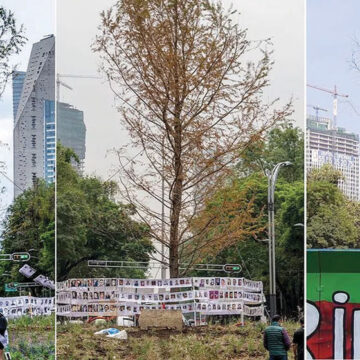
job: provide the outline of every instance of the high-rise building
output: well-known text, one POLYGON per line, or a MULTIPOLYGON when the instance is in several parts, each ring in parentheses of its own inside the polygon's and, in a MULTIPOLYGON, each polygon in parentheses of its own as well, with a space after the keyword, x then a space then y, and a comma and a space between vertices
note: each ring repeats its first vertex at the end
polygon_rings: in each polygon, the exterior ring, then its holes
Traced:
POLYGON ((59 102, 57 109, 57 138, 61 144, 65 147, 70 148, 76 153, 79 158, 80 164, 74 163, 74 165, 80 173, 82 173, 85 156, 86 147, 85 146, 86 128, 84 123, 84 119, 83 112, 66 103, 59 102))
POLYGON ((345 131, 343 128, 332 129, 331 124, 331 120, 326 118, 311 116, 307 116, 306 151, 307 172, 315 168, 319 168, 326 164, 330 164, 336 169, 341 171, 343 178, 339 183, 339 187, 348 198, 354 200, 359 200, 359 135, 345 131))
POLYGON ((37 178, 45 178, 45 131, 46 127, 45 120, 46 115, 45 102, 48 100, 55 101, 55 39, 53 35, 49 35, 33 45, 26 73, 23 80, 21 95, 20 98, 18 92, 21 87, 21 83, 12 85, 17 88, 14 97, 14 112, 15 116, 14 127, 14 166, 15 196, 19 195, 23 190, 31 186, 35 182, 37 178))
POLYGON ((72 148, 79 158, 81 164, 73 163, 78 171, 82 172, 85 155, 85 142, 86 128, 84 122, 83 112, 65 103, 59 103, 56 109, 55 104, 55 36, 47 36, 39 42, 34 44, 32 50, 26 72, 16 71, 13 77, 13 102, 14 124, 14 167, 15 197, 25 189, 33 185, 37 178, 44 178, 48 184, 55 181, 56 151, 56 142, 57 138, 65 147, 72 148), (55 122, 55 111, 57 113, 55 122))

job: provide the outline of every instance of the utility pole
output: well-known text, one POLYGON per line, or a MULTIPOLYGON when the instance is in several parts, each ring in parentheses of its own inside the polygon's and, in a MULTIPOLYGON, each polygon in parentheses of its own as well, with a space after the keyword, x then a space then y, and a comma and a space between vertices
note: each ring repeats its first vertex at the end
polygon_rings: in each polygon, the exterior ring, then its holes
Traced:
POLYGON ((276 295, 276 272, 275 249, 275 215, 274 202, 275 188, 276 182, 280 168, 286 166, 292 165, 292 163, 288 161, 284 162, 281 162, 275 165, 272 171, 267 170, 266 174, 268 178, 268 201, 269 241, 269 279, 270 289, 269 293, 270 303, 270 315, 271 319, 277 312, 276 295))

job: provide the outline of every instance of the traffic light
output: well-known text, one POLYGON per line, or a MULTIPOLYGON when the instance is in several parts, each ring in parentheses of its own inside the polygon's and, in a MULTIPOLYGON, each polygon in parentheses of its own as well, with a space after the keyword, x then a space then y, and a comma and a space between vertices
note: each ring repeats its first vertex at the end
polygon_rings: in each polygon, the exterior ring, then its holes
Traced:
POLYGON ((224 271, 228 273, 237 273, 241 271, 241 266, 238 264, 228 264, 224 265, 224 271))
POLYGON ((12 260, 14 261, 21 262, 25 262, 30 260, 30 254, 26 252, 20 252, 16 253, 13 253, 12 256, 12 260))

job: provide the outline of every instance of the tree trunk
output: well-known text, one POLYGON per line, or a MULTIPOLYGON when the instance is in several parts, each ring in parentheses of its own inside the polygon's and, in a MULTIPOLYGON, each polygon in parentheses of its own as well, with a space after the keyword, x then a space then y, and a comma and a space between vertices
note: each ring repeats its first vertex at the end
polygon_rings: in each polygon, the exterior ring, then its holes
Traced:
POLYGON ((182 151, 182 129, 180 117, 181 115, 181 111, 179 81, 178 50, 177 51, 178 43, 178 5, 177 0, 175 0, 174 5, 174 54, 175 58, 174 77, 175 110, 174 143, 174 168, 175 174, 174 185, 171 196, 170 232, 170 237, 169 241, 170 249, 169 248, 170 256, 169 262, 170 276, 172 278, 179 277, 179 223, 182 201, 183 179, 183 171, 181 155, 182 151))
POLYGON ((174 162, 175 176, 174 185, 171 198, 171 203, 170 230, 170 259, 169 263, 170 271, 170 276, 171 278, 179 276, 179 221, 181 209, 182 200, 183 182, 183 172, 181 156, 181 126, 179 121, 176 127, 175 151, 174 162))

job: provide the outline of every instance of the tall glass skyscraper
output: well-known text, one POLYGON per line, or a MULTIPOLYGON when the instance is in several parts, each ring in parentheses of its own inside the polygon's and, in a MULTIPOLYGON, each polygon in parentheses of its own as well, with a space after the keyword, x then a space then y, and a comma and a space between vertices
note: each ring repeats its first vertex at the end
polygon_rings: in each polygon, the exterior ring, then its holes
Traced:
POLYGON ((80 159, 80 164, 73 164, 81 173, 85 157, 85 144, 86 128, 84 122, 83 112, 65 103, 59 103, 55 110, 55 36, 47 36, 33 46, 26 72, 16 71, 13 76, 13 85, 14 143, 14 179, 16 184, 15 189, 15 197, 21 193, 23 189, 30 187, 39 178, 45 179, 48 184, 55 181, 56 153, 56 139, 60 140, 63 146, 73 149, 80 159), (57 118, 55 122, 55 111, 57 111, 57 118))
POLYGON ((45 149, 46 145, 45 138, 45 105, 46 101, 55 101, 55 39, 51 34, 33 45, 28 64, 27 71, 14 79, 13 87, 14 91, 13 97, 14 119, 14 179, 16 186, 14 188, 15 197, 19 195, 22 191, 32 186, 38 178, 45 178, 45 149))

